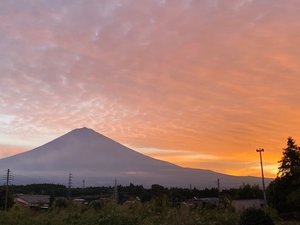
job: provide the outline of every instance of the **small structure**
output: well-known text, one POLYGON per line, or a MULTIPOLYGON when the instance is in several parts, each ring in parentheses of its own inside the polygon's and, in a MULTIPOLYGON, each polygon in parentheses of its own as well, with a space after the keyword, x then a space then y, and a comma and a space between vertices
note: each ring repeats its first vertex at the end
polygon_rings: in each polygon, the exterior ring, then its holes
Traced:
POLYGON ((73 201, 73 203, 80 205, 88 205, 88 202, 83 198, 74 198, 73 201))
POLYGON ((232 205, 236 211, 242 211, 251 208, 257 208, 255 209, 263 208, 264 206, 264 200, 262 199, 247 199, 245 200, 234 200, 232 201, 232 205))
POLYGON ((215 197, 212 197, 208 198, 201 198, 197 199, 201 202, 202 202, 203 206, 207 205, 205 204, 209 205, 212 205, 217 206, 219 203, 219 198, 215 197))
POLYGON ((36 208, 47 209, 49 208, 50 200, 50 196, 48 195, 35 195, 21 194, 17 194, 15 197, 15 203, 21 206, 32 208, 36 208))
POLYGON ((219 198, 214 197, 208 198, 198 198, 194 197, 193 199, 190 199, 184 202, 183 204, 187 206, 192 208, 201 207, 214 207, 218 205, 219 203, 219 198))

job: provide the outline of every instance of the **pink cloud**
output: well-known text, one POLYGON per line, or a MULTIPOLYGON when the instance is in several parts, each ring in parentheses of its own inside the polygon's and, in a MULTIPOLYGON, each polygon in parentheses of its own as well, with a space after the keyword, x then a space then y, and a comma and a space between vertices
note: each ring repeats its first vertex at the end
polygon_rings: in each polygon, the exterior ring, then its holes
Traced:
POLYGON ((13 138, 25 138, 36 145, 76 127, 87 126, 130 146, 193 151, 225 157, 242 157, 253 161, 257 156, 254 151, 260 144, 271 152, 269 163, 275 163, 280 156, 286 137, 291 135, 299 139, 299 101, 300 91, 298 87, 300 66, 298 64, 300 53, 295 46, 299 46, 299 1, 290 1, 288 5, 282 1, 244 1, 240 0, 222 1, 135 1, 90 1, 88 5, 83 1, 45 1, 37 2, 32 0, 25 3, 4 2, 0 14, 0 114, 14 116, 9 125, 0 125, 0 131, 10 136, 1 144, 11 144, 13 138))

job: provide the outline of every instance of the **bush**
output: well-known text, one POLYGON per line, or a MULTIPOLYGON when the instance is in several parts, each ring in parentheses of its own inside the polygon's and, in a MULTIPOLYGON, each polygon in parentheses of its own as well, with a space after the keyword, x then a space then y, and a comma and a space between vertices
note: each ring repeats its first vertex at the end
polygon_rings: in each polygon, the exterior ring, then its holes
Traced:
POLYGON ((240 217, 239 225, 274 225, 274 224, 270 216, 260 209, 248 209, 242 213, 240 217))
POLYGON ((101 209, 102 205, 100 201, 98 200, 93 200, 95 201, 91 201, 89 204, 89 208, 91 208, 97 210, 101 209))
POLYGON ((98 219, 98 224, 101 225, 136 225, 135 221, 134 220, 131 215, 118 209, 116 209, 112 211, 111 212, 104 215, 102 214, 98 219))
POLYGON ((67 199, 61 199, 63 198, 59 199, 58 199, 54 201, 54 208, 67 208, 69 205, 69 203, 67 199))

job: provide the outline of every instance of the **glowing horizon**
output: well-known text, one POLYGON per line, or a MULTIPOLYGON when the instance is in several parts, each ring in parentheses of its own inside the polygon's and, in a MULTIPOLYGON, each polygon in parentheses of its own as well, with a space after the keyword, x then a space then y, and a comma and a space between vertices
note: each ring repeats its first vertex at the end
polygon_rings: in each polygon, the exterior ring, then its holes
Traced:
POLYGON ((4 157, 37 147, 75 128, 86 126, 142 153, 186 167, 209 169, 219 172, 237 175, 260 175, 259 158, 254 149, 261 147, 265 148, 264 159, 266 177, 276 177, 277 162, 281 159, 282 148, 286 146, 287 137, 291 136, 300 142, 300 87, 300 51, 297 47, 300 43, 300 14, 300 2, 293 0, 287 2, 276 0, 205 0, 201 1, 191 0, 127 0, 91 0, 88 5, 82 0, 74 2, 65 0, 43 1, 32 0, 24 2, 4 1, 1 6, 0 17, 0 157, 4 157))

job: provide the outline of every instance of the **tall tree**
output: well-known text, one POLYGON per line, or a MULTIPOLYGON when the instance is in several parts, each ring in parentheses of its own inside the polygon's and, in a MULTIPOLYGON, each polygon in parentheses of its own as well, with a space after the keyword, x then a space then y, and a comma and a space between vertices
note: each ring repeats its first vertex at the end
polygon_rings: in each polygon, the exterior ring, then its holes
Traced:
POLYGON ((283 155, 282 159, 278 162, 281 164, 279 168, 278 176, 280 177, 284 177, 288 176, 288 177, 292 176, 296 176, 298 173, 298 172, 300 165, 300 150, 295 141, 293 138, 289 137, 287 143, 287 147, 283 149, 283 155))
POLYGON ((289 137, 287 143, 287 147, 283 149, 283 154, 282 158, 279 162, 280 164, 278 173, 276 179, 271 183, 267 189, 268 198, 270 203, 281 213, 292 215, 300 215, 300 149, 293 138, 289 137))

